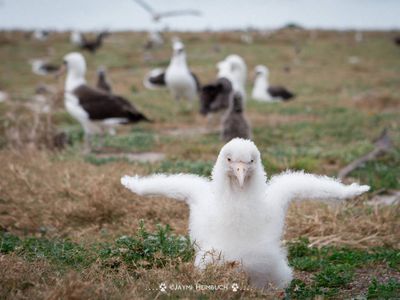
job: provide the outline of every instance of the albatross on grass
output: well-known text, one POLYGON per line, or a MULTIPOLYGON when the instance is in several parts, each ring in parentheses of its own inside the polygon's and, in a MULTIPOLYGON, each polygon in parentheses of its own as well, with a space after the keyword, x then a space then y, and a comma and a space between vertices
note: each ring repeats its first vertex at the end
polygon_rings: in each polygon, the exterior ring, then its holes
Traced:
POLYGON ((85 134, 85 142, 86 150, 89 150, 89 140, 95 133, 102 133, 105 129, 112 133, 114 131, 114 127, 120 124, 136 123, 140 121, 150 121, 147 117, 135 108, 133 104, 124 98, 92 87, 88 86, 85 79, 86 65, 84 57, 80 53, 74 52, 64 56, 64 64, 67 71, 67 75, 65 83, 65 88, 64 103, 67 111, 80 123, 84 130, 85 134))
POLYGON ((262 289, 270 282, 281 288, 288 286, 293 278, 293 272, 288 263, 285 249, 281 243, 284 229, 286 212, 291 200, 331 200, 335 202, 348 198, 355 197, 369 190, 369 186, 355 184, 345 185, 334 179, 300 172, 287 172, 273 177, 268 181, 263 167, 260 153, 255 144, 248 140, 236 138, 227 143, 220 151, 210 179, 190 174, 178 174, 174 175, 158 174, 145 177, 133 176, 123 176, 120 183, 139 196, 162 196, 186 202, 190 208, 189 225, 190 238, 194 242, 196 254, 194 265, 202 270, 209 264, 217 264, 234 261, 241 263, 243 268, 249 275, 252 285, 262 289))
POLYGON ((263 102, 284 101, 288 101, 294 99, 295 95, 283 86, 270 86, 268 76, 269 78, 269 71, 267 67, 262 65, 257 65, 255 69, 256 76, 252 92, 252 99, 263 102))

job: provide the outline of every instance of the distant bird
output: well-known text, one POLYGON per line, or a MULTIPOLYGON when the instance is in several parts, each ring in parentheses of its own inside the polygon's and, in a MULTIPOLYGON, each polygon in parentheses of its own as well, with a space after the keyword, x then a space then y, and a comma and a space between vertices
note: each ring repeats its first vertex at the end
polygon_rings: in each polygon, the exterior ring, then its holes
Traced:
POLYGON ((122 97, 88 86, 85 79, 86 67, 86 63, 84 57, 80 53, 74 52, 67 54, 64 58, 64 62, 67 73, 65 88, 64 102, 67 111, 80 123, 84 130, 85 134, 85 145, 87 150, 90 149, 90 138, 97 133, 101 133, 106 130, 113 134, 114 127, 120 124, 136 123, 140 121, 150 121, 147 117, 136 109, 134 105, 122 97))
POLYGON ((161 34, 157 31, 149 31, 147 41, 145 45, 145 49, 152 49, 160 47, 164 44, 164 40, 161 34))
POLYGON ((189 224, 190 240, 194 241, 195 255, 194 266, 200 270, 205 270, 208 265, 220 265, 226 262, 237 262, 242 270, 248 274, 252 285, 261 289, 271 283, 281 288, 287 287, 293 278, 293 272, 288 263, 287 252, 282 243, 287 209, 290 203, 295 200, 329 200, 336 203, 362 194, 369 190, 369 186, 355 184, 345 185, 332 178, 299 172, 286 171, 267 180, 260 152, 254 143, 248 140, 235 138, 223 146, 214 165, 211 178, 206 178, 191 174, 156 174, 144 177, 136 176, 125 176, 121 178, 121 184, 134 193, 143 196, 158 196, 170 198, 187 203, 190 209, 189 224))
POLYGON ((71 37, 70 38, 72 43, 78 46, 80 49, 90 51, 88 52, 94 53, 102 46, 104 38, 109 35, 109 33, 105 31, 103 31, 98 34, 94 40, 88 40, 83 34, 79 32, 75 32, 71 33, 71 37))
POLYGON ((104 67, 100 67, 97 72, 97 83, 96 85, 98 89, 111 93, 112 92, 112 88, 107 78, 106 71, 104 67))
POLYGON ((182 99, 192 101, 197 98, 201 87, 198 77, 192 72, 190 70, 187 64, 185 51, 183 43, 177 40, 173 41, 173 55, 169 65, 165 71, 161 69, 154 69, 145 77, 144 82, 146 88, 153 89, 165 86, 169 89, 173 97, 178 101, 182 99))
POLYGON ((161 68, 158 68, 151 70, 145 77, 143 81, 143 85, 147 88, 149 89, 153 89, 166 88, 165 75, 165 69, 161 68))
POLYGON ((174 98, 177 100, 183 99, 191 101, 195 100, 198 96, 199 91, 201 86, 197 76, 191 72, 187 64, 185 51, 183 43, 179 41, 175 41, 173 44, 173 56, 167 69, 165 73, 165 80, 166 84, 174 98))
POLYGON ((8 93, 5 92, 0 90, 0 103, 7 101, 9 98, 9 97, 8 93))
POLYGON ((48 36, 49 38, 50 32, 46 30, 35 30, 32 35, 35 40, 43 41, 47 40, 48 36))
POLYGON ((244 111, 243 102, 241 95, 237 92, 231 94, 230 101, 230 105, 226 113, 223 117, 222 121, 221 138, 223 141, 227 142, 234 138, 238 138, 251 139, 251 129, 248 121, 244 115, 244 111))
POLYGON ((400 46, 400 36, 398 36, 393 39, 395 40, 393 40, 396 45, 400 46))
POLYGON ((262 65, 255 66, 255 71, 256 75, 254 84, 252 92, 252 99, 263 102, 270 102, 283 100, 284 101, 288 101, 296 96, 284 87, 282 86, 270 86, 268 78, 269 76, 269 71, 267 67, 262 65))
POLYGON ((70 35, 70 41, 73 45, 81 47, 80 46, 82 45, 83 41, 83 40, 81 32, 74 30, 76 31, 72 31, 70 35))
POLYGON ((246 99, 246 91, 245 87, 247 78, 247 67, 245 61, 239 55, 233 54, 234 55, 229 55, 222 61, 217 64, 218 73, 217 78, 227 78, 231 83, 234 91, 240 93, 244 102, 246 99))
POLYGON ((162 18, 180 16, 201 16, 201 12, 198 10, 193 10, 189 9, 183 10, 174 10, 163 12, 157 12, 150 6, 144 1, 140 0, 133 0, 151 15, 153 22, 159 22, 162 18))
POLYGON ((50 75, 57 73, 59 70, 59 66, 54 64, 49 63, 45 60, 41 59, 32 59, 28 62, 30 63, 32 67, 32 71, 34 74, 43 76, 50 75))
POLYGON ((202 115, 206 115, 210 113, 215 113, 227 109, 230 101, 230 97, 233 92, 232 83, 226 78, 222 77, 211 83, 202 86, 200 96, 200 112, 202 115))

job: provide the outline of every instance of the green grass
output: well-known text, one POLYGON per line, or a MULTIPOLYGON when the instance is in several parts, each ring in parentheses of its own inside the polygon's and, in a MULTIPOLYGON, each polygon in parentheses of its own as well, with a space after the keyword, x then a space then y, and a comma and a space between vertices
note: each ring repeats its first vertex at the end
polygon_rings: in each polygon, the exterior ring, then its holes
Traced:
MULTIPOLYGON (((131 236, 122 236, 109 243, 98 243, 84 246, 73 242, 67 239, 50 239, 43 237, 27 237, 22 239, 14 235, 4 232, 0 234, 0 253, 6 255, 15 254, 29 261, 44 259, 60 269, 70 268, 75 269, 87 268, 96 262, 101 262, 102 267, 116 269, 123 264, 131 270, 142 268, 148 269, 165 267, 172 264, 176 265, 193 260, 194 252, 193 245, 188 237, 173 234, 170 227, 158 225, 157 230, 149 233, 142 220, 135 235, 131 236)), ((309 299, 317 296, 336 297, 341 289, 345 289, 353 281, 358 279, 354 277, 355 270, 362 266, 372 266, 378 263, 385 264, 391 269, 399 270, 400 264, 400 250, 390 248, 379 248, 368 250, 364 250, 341 247, 341 248, 331 246, 322 248, 310 247, 307 239, 301 239, 288 245, 289 262, 296 270, 308 272, 311 283, 306 283, 300 279, 294 279, 286 291, 286 298, 291 299, 309 299)), ((376 279, 371 280, 367 295, 368 299, 388 299, 394 297, 399 293, 400 283, 393 278, 385 283, 378 283, 376 279)))
MULTIPOLYGON (((383 263, 388 267, 398 271, 400 267, 400 252, 398 249, 384 248, 378 248, 367 250, 354 249, 345 247, 339 248, 330 246, 319 249, 314 247, 309 247, 309 241, 304 238, 289 244, 289 263, 297 270, 313 273, 311 284, 306 285, 302 280, 297 279, 293 281, 287 290, 287 294, 292 298, 299 299, 304 299, 313 298, 317 296, 333 297, 339 293, 340 289, 344 289, 354 280, 358 280, 354 276, 355 271, 359 268, 368 266, 373 268, 374 264, 383 263)), ((377 294, 375 296, 385 298, 385 288, 376 284, 374 290, 377 294)), ((389 290, 400 283, 393 279, 387 284, 390 286, 389 290)))
POLYGON ((5 254, 9 254, 14 253, 29 261, 45 259, 60 268, 68 267, 70 268, 79 269, 87 267, 100 259, 104 266, 117 267, 122 262, 133 269, 141 267, 149 268, 156 267, 162 267, 171 262, 176 263, 185 262, 193 258, 194 251, 191 243, 188 237, 176 235, 171 232, 170 226, 158 226, 156 232, 150 232, 145 229, 144 223, 142 220, 135 236, 121 236, 111 243, 104 243, 88 245, 84 246, 73 242, 67 239, 50 239, 43 237, 27 237, 22 239, 12 234, 0 232, 0 253, 5 254))
POLYGON ((400 293, 400 282, 397 281, 393 279, 391 279, 386 283, 381 284, 375 279, 374 278, 371 284, 368 288, 368 289, 367 299, 395 299, 399 297, 400 293))

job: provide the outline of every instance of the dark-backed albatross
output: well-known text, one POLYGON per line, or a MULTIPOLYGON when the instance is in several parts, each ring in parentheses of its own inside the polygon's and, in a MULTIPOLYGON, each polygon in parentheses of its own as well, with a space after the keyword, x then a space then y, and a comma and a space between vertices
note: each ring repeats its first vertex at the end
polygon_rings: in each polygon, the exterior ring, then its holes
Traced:
POLYGON ((80 123, 84 130, 85 134, 85 141, 87 148, 89 145, 89 140, 92 135, 98 133, 103 133, 104 130, 113 131, 115 126, 121 124, 136 123, 140 121, 150 121, 147 117, 136 109, 132 103, 122 97, 88 86, 85 79, 86 63, 82 54, 74 52, 67 54, 64 58, 64 70, 66 67, 67 75, 65 85, 64 103, 67 111, 80 123))
POLYGON ((255 67, 255 80, 252 92, 252 99, 263 102, 289 101, 296 96, 283 86, 269 86, 269 71, 267 67, 263 65, 259 65, 255 67))

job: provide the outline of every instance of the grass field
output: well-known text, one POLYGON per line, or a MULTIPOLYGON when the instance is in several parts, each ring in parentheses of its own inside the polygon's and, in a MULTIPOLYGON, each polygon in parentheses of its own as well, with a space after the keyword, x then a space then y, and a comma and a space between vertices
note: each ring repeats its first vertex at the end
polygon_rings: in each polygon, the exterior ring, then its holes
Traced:
POLYGON ((85 54, 88 66, 87 82, 94 84, 97 66, 106 65, 115 91, 131 100, 155 122, 121 128, 118 135, 105 140, 102 154, 81 155, 83 133, 80 127, 66 112, 63 106, 63 78, 39 77, 31 72, 28 59, 48 56, 52 62, 60 63, 66 53, 76 50, 70 43, 68 33, 52 34, 46 43, 27 39, 22 32, 0 32, 0 90, 8 92, 11 98, 0 105, 0 299, 116 299, 179 298, 219 299, 224 298, 266 298, 305 299, 318 297, 340 299, 347 298, 394 299, 400 297, 400 205, 377 206, 366 203, 388 192, 400 190, 400 49, 391 41, 397 32, 365 32, 362 43, 355 43, 354 32, 341 32, 284 30, 269 37, 256 34, 252 45, 241 44, 239 33, 180 33, 186 46, 189 64, 204 83, 215 79, 215 64, 229 54, 236 53, 244 57, 249 69, 248 93, 251 89, 252 68, 259 63, 269 65, 272 83, 285 85, 297 94, 296 100, 289 103, 264 104, 249 100, 245 112, 252 125, 254 140, 261 152, 266 170, 269 176, 289 168, 333 176, 348 163, 373 149, 373 140, 387 127, 395 146, 393 151, 353 172, 346 181, 372 185, 371 193, 337 206, 313 202, 293 203, 289 209, 285 237, 290 263, 295 268, 295 279, 286 291, 273 289, 263 292, 250 289, 246 275, 230 265, 208 268, 203 274, 193 269, 193 247, 187 236, 188 211, 185 205, 169 199, 139 197, 125 190, 118 181, 123 174, 148 174, 154 172, 189 172, 207 176, 223 143, 219 140, 218 123, 204 134, 207 123, 196 108, 191 111, 174 103, 166 90, 148 91, 142 85, 142 78, 153 66, 167 66, 171 51, 169 46, 151 51, 152 61, 144 60, 145 33, 113 33, 96 55, 85 54), (51 97, 51 114, 36 115, 28 107, 38 84, 46 84, 56 90, 51 97), (154 152, 165 154, 165 159, 157 162, 135 162, 120 154, 154 152), (61 150, 54 150, 53 136, 61 131, 69 137, 70 145, 61 150), (224 285, 221 291, 211 291, 199 285, 224 285), (177 284, 196 287, 200 289, 172 290, 177 284), (167 293, 160 292, 159 283, 167 283, 167 293), (234 293, 231 288, 236 282, 240 289, 234 293), (348 62, 357 56, 358 64, 348 62))

